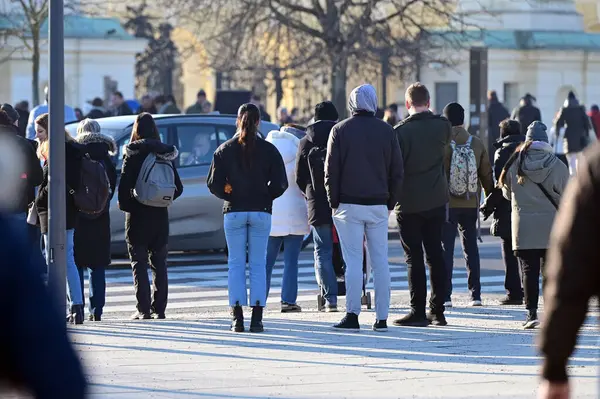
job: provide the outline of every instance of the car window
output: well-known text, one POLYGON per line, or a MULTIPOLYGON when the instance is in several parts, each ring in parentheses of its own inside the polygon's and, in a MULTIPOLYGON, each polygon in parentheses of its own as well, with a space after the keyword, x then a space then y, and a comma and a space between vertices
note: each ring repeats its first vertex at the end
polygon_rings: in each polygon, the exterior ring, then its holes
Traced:
MULTIPOLYGON (((131 131, 129 131, 122 139, 118 141, 117 145, 118 147, 118 153, 116 157, 116 168, 119 172, 121 170, 125 148, 130 141, 130 137, 131 131)), ((163 143, 166 142, 168 135, 168 126, 162 126, 158 127, 160 138, 163 143)))
POLYGON ((213 155, 219 144, 221 137, 226 133, 215 125, 201 124, 186 124, 177 126, 177 138, 179 153, 179 167, 186 167, 202 165, 210 165, 213 155))

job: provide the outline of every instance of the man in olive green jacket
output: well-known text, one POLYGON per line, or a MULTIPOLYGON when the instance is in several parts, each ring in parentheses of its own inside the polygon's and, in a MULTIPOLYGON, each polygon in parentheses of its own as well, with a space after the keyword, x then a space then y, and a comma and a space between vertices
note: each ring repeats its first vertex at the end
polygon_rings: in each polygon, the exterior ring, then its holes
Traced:
MULTIPOLYGON (((481 187, 484 191, 486 196, 490 194, 494 187, 493 172, 487 151, 480 138, 469 134, 464 127, 464 109, 459 103, 449 103, 444 110, 444 115, 452 123, 451 141, 459 146, 469 143, 475 157, 478 181, 477 195, 462 197, 450 196, 448 221, 444 226, 443 237, 444 257, 447 274, 447 292, 445 300, 445 307, 451 307, 452 281, 455 240, 458 230, 460 234, 468 276, 468 288, 470 292, 472 306, 482 306, 481 297, 480 268, 480 259, 477 241, 478 237, 478 223, 481 187)), ((452 146, 447 146, 445 156, 445 169, 449 180, 453 151, 452 146)))

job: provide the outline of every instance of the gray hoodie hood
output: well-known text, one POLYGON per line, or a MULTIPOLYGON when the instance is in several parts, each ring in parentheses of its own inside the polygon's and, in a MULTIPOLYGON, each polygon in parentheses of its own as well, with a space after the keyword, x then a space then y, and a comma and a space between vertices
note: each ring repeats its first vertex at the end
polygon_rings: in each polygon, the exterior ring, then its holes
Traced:
POLYGON ((348 108, 351 114, 353 114, 359 111, 364 111, 369 112, 374 114, 377 110, 377 106, 378 102, 375 88, 369 84, 364 84, 353 89, 349 97, 348 108))
MULTIPOLYGON (((542 183, 547 179, 553 168, 555 163, 560 161, 553 153, 553 148, 548 143, 542 142, 534 142, 528 150, 526 155, 521 165, 520 171, 535 183, 542 183)), ((517 162, 521 162, 521 154, 517 162)))

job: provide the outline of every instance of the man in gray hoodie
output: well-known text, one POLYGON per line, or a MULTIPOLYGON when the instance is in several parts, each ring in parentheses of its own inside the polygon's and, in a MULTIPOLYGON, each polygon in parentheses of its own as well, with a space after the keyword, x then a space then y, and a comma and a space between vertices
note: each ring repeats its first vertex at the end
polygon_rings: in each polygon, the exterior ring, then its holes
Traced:
POLYGON ((339 236, 346 267, 346 301, 347 313, 343 320, 334 327, 339 329, 356 330, 360 328, 358 317, 361 310, 361 295, 363 276, 363 241, 366 235, 367 248, 374 276, 375 290, 376 324, 372 327, 376 331, 386 331, 390 297, 390 279, 388 257, 388 217, 399 196, 403 179, 403 163, 399 145, 392 127, 385 122, 376 118, 377 100, 375 89, 370 85, 362 85, 352 90, 349 100, 349 110, 352 116, 334 126, 329 137, 325 165, 325 184, 329 203, 333 211, 333 220, 339 236))

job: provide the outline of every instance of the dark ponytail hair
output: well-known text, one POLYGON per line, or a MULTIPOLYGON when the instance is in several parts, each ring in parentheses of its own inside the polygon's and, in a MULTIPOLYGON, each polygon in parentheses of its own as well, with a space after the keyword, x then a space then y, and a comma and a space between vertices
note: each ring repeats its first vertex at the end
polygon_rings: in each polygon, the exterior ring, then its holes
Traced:
POLYGON ((517 183, 520 185, 524 185, 525 181, 525 175, 522 169, 522 166, 527 154, 529 149, 533 143, 533 141, 525 141, 517 147, 515 151, 508 160, 503 169, 498 180, 498 187, 502 187, 505 183, 507 173, 510 168, 514 162, 518 162, 517 177, 517 183))
POLYGON ((260 110, 255 104, 248 103, 241 106, 238 111, 237 123, 238 133, 239 133, 238 142, 242 147, 242 153, 244 162, 247 167, 252 167, 252 156, 257 138, 258 124, 261 119, 260 110))
POLYGON ((133 142, 144 139, 151 139, 160 140, 160 135, 157 127, 151 114, 144 112, 136 117, 129 142, 133 142))

